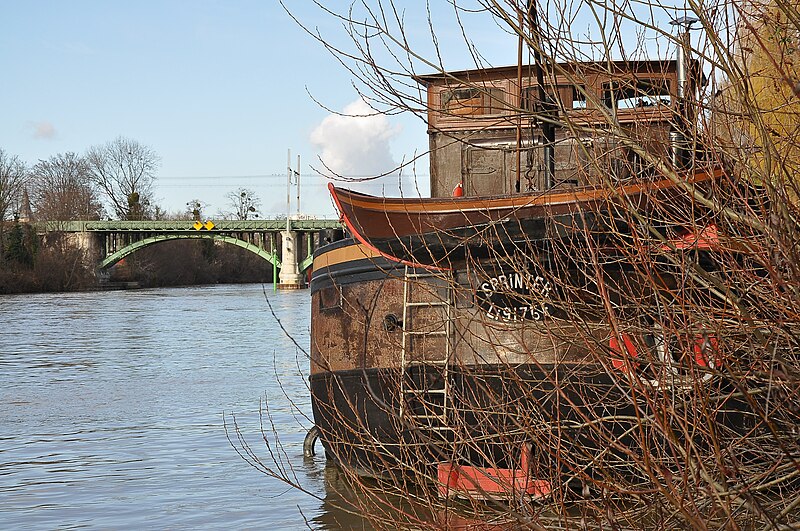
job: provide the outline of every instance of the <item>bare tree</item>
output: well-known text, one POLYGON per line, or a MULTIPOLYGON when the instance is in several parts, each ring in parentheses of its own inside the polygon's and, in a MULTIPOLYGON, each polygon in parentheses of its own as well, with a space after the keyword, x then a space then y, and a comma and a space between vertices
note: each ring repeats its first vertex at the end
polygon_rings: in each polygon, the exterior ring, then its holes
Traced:
POLYGON ((235 191, 227 194, 228 204, 233 210, 231 215, 238 220, 245 220, 259 218, 259 210, 261 205, 261 201, 252 190, 240 187, 235 191))
POLYGON ((95 184, 91 179, 86 161, 74 153, 69 152, 55 155, 47 160, 39 161, 30 171, 31 182, 30 197, 37 218, 41 220, 62 220, 60 221, 99 219, 104 213, 95 184))
POLYGON ((4 221, 14 210, 17 206, 21 196, 26 177, 26 168, 24 163, 20 161, 18 157, 10 155, 0 148, 0 222, 4 221))
POLYGON ((93 180, 98 186, 118 218, 129 220, 145 219, 152 215, 153 203, 153 186, 155 179, 155 173, 160 164, 160 158, 151 148, 131 139, 121 136, 106 144, 90 148, 85 156, 93 180))
POLYGON ((18 206, 23 190, 26 178, 26 169, 25 164, 20 161, 17 156, 9 155, 0 147, 0 262, 3 262, 5 245, 4 230, 4 222, 9 215, 15 212, 18 206))
MULTIPOLYGON (((655 194, 641 205, 609 200, 612 223, 559 225, 543 254, 541 241, 514 240, 515 254, 493 250, 492 233, 476 244, 463 241, 466 255, 473 248, 522 275, 534 268, 547 272, 553 283, 552 302, 560 313, 549 329, 531 328, 545 337, 510 341, 527 357, 550 345, 569 345, 598 371, 582 376, 570 362, 548 374, 525 375, 510 360, 508 323, 491 322, 474 308, 464 312, 464 336, 485 331, 486 357, 501 366, 504 374, 495 388, 479 364, 457 359, 453 371, 482 383, 456 396, 451 439, 440 438, 443 459, 489 457, 488 440, 511 456, 530 443, 536 476, 553 480, 552 503, 484 503, 479 493, 456 509, 479 521, 499 519, 511 528, 793 528, 800 517, 800 438, 800 228, 797 157, 800 119, 800 17, 796 3, 783 0, 736 0, 677 8, 653 1, 627 2, 446 1, 452 16, 445 20, 439 3, 427 3, 427 25, 403 10, 398 0, 354 2, 338 12, 317 2, 319 8, 341 23, 345 35, 325 35, 307 28, 353 76, 361 96, 378 112, 447 113, 458 119, 480 108, 491 108, 466 135, 428 124, 457 147, 478 148, 485 129, 514 126, 532 116, 538 132, 519 131, 515 148, 554 143, 539 132, 550 124, 588 143, 577 145, 585 168, 604 168, 590 186, 613 192, 621 178, 658 176, 681 186, 680 201, 665 201, 655 194), (616 67, 612 59, 641 59, 651 54, 671 58, 678 49, 693 55, 708 82, 673 94, 672 123, 692 145, 680 148, 698 155, 683 163, 646 147, 668 140, 648 137, 647 126, 621 122, 614 85, 589 92, 579 72, 560 65, 587 63, 611 77, 616 67), (492 67, 469 35, 476 17, 505 31, 516 45, 520 76, 505 94, 482 82, 480 72, 446 68, 440 38, 461 34, 470 69, 492 67), (419 74, 435 74, 469 97, 460 109, 419 89, 419 74), (523 74, 529 87, 556 90, 565 79, 575 99, 557 103, 545 94, 535 105, 525 106, 523 74), (687 183, 687 172, 712 168, 722 176, 710 186, 687 183), (430 28, 427 53, 410 25, 430 28), (608 156, 623 152, 640 158, 635 170, 624 156, 607 165, 608 156), (670 26, 671 21, 697 31, 690 40, 670 26), (589 128, 584 111, 570 104, 584 102, 594 121, 589 128), (722 237, 703 248, 697 242, 713 233, 722 237), (599 385, 594 377, 608 375, 613 384, 599 385), (680 243, 687 234, 695 247, 680 243)), ((381 394, 373 404, 386 410, 410 443, 394 456, 360 412, 361 403, 336 402, 346 433, 327 433, 343 452, 384 455, 383 472, 399 471, 422 487, 410 500, 404 483, 391 480, 370 482, 347 470, 364 510, 377 527, 446 528, 452 505, 424 488, 438 482, 426 464, 424 422, 404 421, 395 401, 381 394)), ((353 296, 345 314, 365 330, 381 319, 379 295, 372 301, 353 296)), ((296 484, 277 451, 274 464, 256 463, 263 470, 296 484)), ((471 285, 453 282, 454 299, 468 307, 476 295, 471 285)), ((359 345, 353 355, 368 359, 376 354, 359 345)), ((531 296, 523 306, 534 307, 542 301, 531 296)), ((486 269, 477 278, 494 276, 486 269)))
POLYGON ((189 219, 199 221, 203 218, 204 212, 208 205, 207 203, 198 199, 192 199, 186 203, 186 210, 183 216, 189 219))

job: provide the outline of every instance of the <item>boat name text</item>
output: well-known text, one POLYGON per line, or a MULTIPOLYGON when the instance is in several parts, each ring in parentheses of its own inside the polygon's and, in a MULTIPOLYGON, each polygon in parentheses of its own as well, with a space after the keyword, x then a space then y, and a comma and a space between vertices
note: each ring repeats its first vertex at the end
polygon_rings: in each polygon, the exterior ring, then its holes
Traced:
POLYGON ((481 283, 477 296, 479 305, 484 309, 488 318, 499 321, 508 322, 531 320, 540 321, 550 316, 550 307, 548 303, 552 287, 548 281, 540 275, 535 275, 529 272, 514 272, 490 277, 481 283))

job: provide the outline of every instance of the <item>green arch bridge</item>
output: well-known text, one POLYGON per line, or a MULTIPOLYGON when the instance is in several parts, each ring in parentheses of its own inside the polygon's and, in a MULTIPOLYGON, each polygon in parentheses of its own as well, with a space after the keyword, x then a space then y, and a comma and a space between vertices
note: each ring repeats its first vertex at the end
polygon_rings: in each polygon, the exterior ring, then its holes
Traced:
POLYGON ((96 221, 42 222, 36 223, 37 231, 45 236, 49 233, 67 233, 72 243, 94 257, 100 270, 107 269, 126 257, 145 247, 165 241, 187 239, 203 239, 228 243, 250 251, 272 264, 275 269, 281 268, 288 256, 297 266, 297 271, 301 273, 311 267, 314 248, 325 243, 326 239, 336 238, 336 233, 330 231, 343 231, 343 226, 338 220, 324 219, 289 219, 288 232, 286 218, 240 221, 223 220, 185 221, 96 221))

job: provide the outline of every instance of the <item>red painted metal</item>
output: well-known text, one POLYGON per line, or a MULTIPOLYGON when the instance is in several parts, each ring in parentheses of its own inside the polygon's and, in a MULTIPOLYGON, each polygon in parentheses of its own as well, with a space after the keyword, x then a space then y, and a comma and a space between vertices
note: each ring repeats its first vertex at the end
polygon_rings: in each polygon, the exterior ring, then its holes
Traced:
POLYGON ((535 498, 539 498, 549 495, 551 491, 550 481, 534 479, 530 473, 530 447, 525 445, 522 451, 520 469, 509 469, 460 465, 451 462, 439 463, 437 472, 439 484, 439 493, 441 497, 464 496, 472 498, 512 498, 526 495, 535 498))
MULTIPOLYGON (((717 226, 715 224, 711 224, 698 231, 688 231, 670 242, 677 250, 694 250, 717 251, 722 250, 723 246, 717 226)), ((664 244, 661 249, 665 251, 670 249, 669 244, 664 244)))
POLYGON ((611 358, 612 366, 616 369, 627 371, 628 363, 625 358, 637 358, 637 349, 633 342, 632 337, 628 334, 622 333, 621 338, 623 343, 622 347, 616 336, 612 336, 609 341, 610 350, 616 354, 623 356, 623 358, 611 358))

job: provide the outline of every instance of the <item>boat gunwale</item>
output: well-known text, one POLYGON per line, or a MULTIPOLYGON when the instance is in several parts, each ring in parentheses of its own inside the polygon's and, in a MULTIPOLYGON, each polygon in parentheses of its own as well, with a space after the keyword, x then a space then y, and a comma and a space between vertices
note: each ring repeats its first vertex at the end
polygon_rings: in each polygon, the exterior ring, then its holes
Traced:
MULTIPOLYGON (((654 182, 637 182, 625 185, 610 187, 600 185, 588 186, 582 189, 563 192, 553 192, 543 191, 514 195, 507 194, 488 196, 449 198, 398 198, 375 196, 344 188, 339 188, 330 182, 328 187, 341 214, 343 202, 354 208, 387 213, 428 214, 442 215, 507 209, 516 210, 532 207, 560 206, 575 203, 587 203, 592 201, 605 200, 616 195, 629 196, 649 191, 657 191, 679 186, 674 179, 668 177, 654 182)), ((724 171, 718 167, 712 170, 696 172, 683 182, 687 184, 695 184, 711 180, 722 175, 724 171)))

